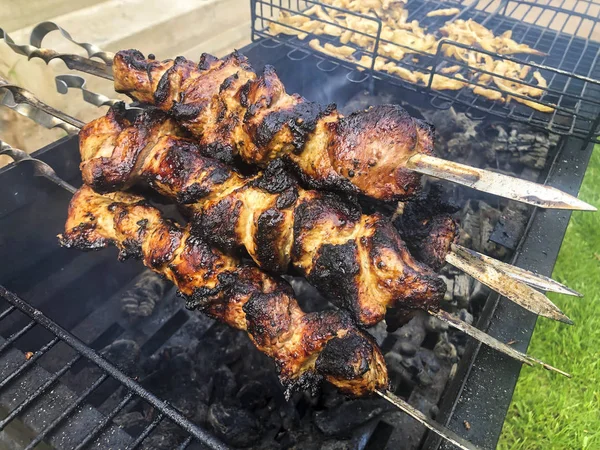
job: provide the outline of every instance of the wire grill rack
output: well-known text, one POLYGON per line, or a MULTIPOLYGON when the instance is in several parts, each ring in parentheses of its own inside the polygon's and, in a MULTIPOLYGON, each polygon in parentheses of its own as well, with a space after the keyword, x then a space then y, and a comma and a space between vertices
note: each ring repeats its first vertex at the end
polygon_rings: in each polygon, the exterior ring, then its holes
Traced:
MULTIPOLYGON (((252 39, 272 47, 284 45, 290 48, 288 58, 299 60, 313 54, 320 59, 318 66, 322 71, 331 71, 340 65, 351 69, 348 80, 361 82, 370 77, 386 80, 410 89, 429 93, 432 106, 443 109, 459 104, 471 118, 478 119, 491 115, 529 124, 562 135, 572 135, 600 143, 600 68, 598 62, 600 51, 600 4, 586 0, 569 1, 573 9, 567 9, 566 0, 538 0, 532 1, 486 0, 440 1, 408 0, 405 8, 409 13, 407 23, 416 20, 429 32, 433 33, 446 23, 461 19, 471 19, 485 26, 497 36, 508 30, 512 30, 512 40, 526 44, 546 55, 502 55, 446 39, 440 40, 434 53, 426 53, 382 39, 381 34, 383 23, 381 18, 365 15, 312 0, 251 0, 252 16, 252 39), (490 72, 446 56, 444 51, 453 46, 466 49, 477 54, 486 54, 497 60, 505 60, 532 67, 524 81, 501 75, 503 79, 538 88, 533 79, 533 72, 539 71, 548 82, 542 96, 533 100, 554 109, 549 113, 540 112, 515 101, 508 103, 495 102, 474 94, 468 86, 456 91, 431 89, 433 78, 442 74, 441 70, 451 65, 461 65, 461 71, 443 76, 457 80, 459 75, 465 77, 471 86, 478 85, 477 75, 490 72), (336 10, 363 22, 365 28, 353 31, 371 43, 366 48, 349 43, 344 44, 357 50, 351 57, 342 59, 315 50, 308 44, 313 38, 321 42, 341 46, 340 39, 326 34, 298 36, 303 30, 278 20, 283 12, 306 17, 338 29, 340 33, 348 29, 322 17, 308 16, 303 12, 318 4, 327 12, 336 10), (413 83, 396 75, 374 69, 377 59, 394 63, 401 68, 428 74, 428 83, 413 83), (401 59, 394 59, 381 50, 383 45, 402 47, 408 54, 401 59), (460 12, 452 17, 426 17, 430 11, 456 7, 460 12), (292 34, 272 34, 269 29, 272 24, 287 28, 292 34), (369 68, 357 61, 364 56, 368 57, 369 68)), ((512 97, 529 98, 509 93, 495 86, 484 86, 512 97)))
MULTIPOLYGON (((7 432, 28 409, 40 410, 46 419, 37 423, 38 430, 32 430, 27 441, 23 443, 25 449, 33 449, 41 443, 51 442, 54 447, 79 449, 93 447, 102 442, 102 447, 135 449, 143 446, 146 439, 162 424, 170 422, 181 429, 182 438, 178 449, 186 449, 196 441, 196 445, 203 444, 202 448, 223 449, 228 448, 211 435, 188 420, 174 408, 148 391, 112 364, 100 356, 94 350, 12 292, 0 285, 0 323, 13 315, 24 314, 27 318, 24 325, 6 339, 0 338, 0 355, 2 359, 0 390, 1 394, 13 396, 13 408, 8 411, 0 411, 0 431, 7 432), (77 395, 73 393, 70 403, 57 405, 47 401, 65 376, 85 360, 96 367, 99 373, 95 379, 77 395), (145 402, 153 409, 154 419, 134 437, 126 433, 112 423, 116 415, 139 402, 145 402), (101 414, 87 405, 90 399, 104 385, 112 382, 122 386, 121 394, 112 408, 101 414), (66 345, 74 355, 51 373, 42 369, 36 363, 53 349, 66 345), (17 342, 37 327, 47 330, 45 342, 32 352, 24 353, 18 350, 17 342), (63 430, 67 430, 68 442, 55 442, 63 430), (73 442, 78 436, 79 442, 73 442)), ((70 352, 66 347, 61 352, 70 352)))

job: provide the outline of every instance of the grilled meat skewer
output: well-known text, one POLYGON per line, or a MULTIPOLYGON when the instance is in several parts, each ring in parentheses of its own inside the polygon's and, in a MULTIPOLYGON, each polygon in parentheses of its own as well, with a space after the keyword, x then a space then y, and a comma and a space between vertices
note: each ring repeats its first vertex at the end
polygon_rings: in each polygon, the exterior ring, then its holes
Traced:
POLYGON ((238 329, 246 331, 259 350, 275 360, 282 383, 287 391, 315 387, 320 379, 325 379, 348 395, 361 396, 387 387, 388 379, 383 357, 372 338, 357 328, 347 313, 336 311, 304 313, 297 304, 290 286, 281 279, 273 278, 253 265, 245 264, 212 248, 202 239, 191 235, 189 227, 184 228, 162 217, 160 211, 146 203, 143 197, 126 193, 98 194, 85 185, 76 193, 71 201, 64 234, 60 236, 61 245, 86 250, 94 250, 113 244, 120 249, 119 259, 131 258, 142 259, 147 267, 171 280, 188 300, 188 305, 238 329))
POLYGON ((235 52, 221 60, 203 53, 199 65, 182 57, 162 62, 146 58, 137 49, 117 52, 113 61, 113 72, 116 91, 126 94, 138 101, 151 104, 169 112, 197 137, 204 155, 230 162, 236 154, 246 162, 264 167, 275 158, 284 158, 309 188, 359 193, 381 200, 407 200, 419 190, 422 173, 537 206, 570 209, 596 210, 592 206, 553 188, 433 157, 433 133, 431 125, 412 117, 398 105, 378 106, 343 117, 334 105, 324 106, 306 100, 297 94, 287 94, 273 67, 268 65, 260 77, 256 75, 246 58, 235 52))
POLYGON ((364 216, 357 204, 336 194, 303 190, 276 160, 264 172, 249 178, 243 178, 225 165, 213 159, 200 156, 195 142, 178 136, 183 132, 175 122, 158 110, 142 113, 132 126, 115 106, 107 115, 87 124, 80 133, 81 168, 84 182, 100 192, 121 190, 143 181, 160 193, 174 199, 188 210, 195 234, 203 236, 213 245, 228 253, 246 250, 261 268, 276 273, 285 273, 291 265, 337 305, 350 310, 362 325, 371 326, 383 320, 388 307, 396 305, 409 309, 437 310, 445 291, 445 284, 432 270, 414 260, 390 222, 381 215, 364 216))
MULTIPOLYGON (((414 260, 399 235, 387 219, 381 215, 363 215, 357 204, 336 194, 302 190, 282 167, 281 160, 272 162, 266 171, 250 178, 243 178, 218 161, 198 155, 198 147, 194 142, 179 136, 182 132, 174 121, 155 109, 140 115, 132 127, 117 106, 106 115, 85 126, 80 134, 81 167, 84 181, 98 191, 105 192, 126 188, 141 181, 147 182, 157 191, 187 206, 195 231, 226 252, 233 252, 245 249, 261 268, 278 273, 286 272, 290 264, 336 304, 351 311, 362 325, 369 326, 383 320, 388 307, 399 306, 404 309, 438 310, 446 285, 432 270, 414 260)), ((482 281, 478 273, 485 273, 489 286, 536 313, 558 320, 569 321, 563 313, 543 295, 523 284, 513 282, 504 274, 497 274, 491 269, 468 265, 460 255, 447 253, 445 258, 454 257, 453 264, 462 264, 461 268, 482 281)))

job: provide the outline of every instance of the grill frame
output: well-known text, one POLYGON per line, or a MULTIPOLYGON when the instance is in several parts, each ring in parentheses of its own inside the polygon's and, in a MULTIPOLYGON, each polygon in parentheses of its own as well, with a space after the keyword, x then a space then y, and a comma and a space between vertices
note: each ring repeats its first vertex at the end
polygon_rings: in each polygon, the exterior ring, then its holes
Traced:
MULTIPOLYGON (((547 57, 531 55, 511 57, 465 45, 448 39, 442 39, 437 47, 435 54, 431 55, 386 41, 380 37, 383 23, 381 19, 330 6, 316 0, 251 0, 252 41, 270 40, 290 48, 289 59, 300 59, 309 54, 317 56, 324 64, 317 64, 321 70, 328 71, 340 65, 356 72, 351 81, 363 81, 369 77, 381 79, 408 89, 428 94, 431 105, 441 109, 458 106, 474 119, 492 115, 531 125, 564 136, 574 136, 600 143, 600 100, 600 70, 598 62, 600 55, 600 43, 589 40, 596 29, 600 30, 600 5, 589 0, 577 0, 578 5, 587 5, 584 12, 564 10, 564 0, 558 6, 546 5, 533 1, 497 0, 478 0, 470 3, 466 0, 446 2, 438 0, 432 1, 410 0, 406 6, 410 13, 407 21, 422 20, 425 28, 436 29, 445 22, 444 18, 425 18, 425 13, 436 9, 457 7, 461 12, 446 22, 471 18, 488 27, 497 34, 512 28, 514 40, 539 47, 548 53, 547 57), (541 113, 515 101, 507 106, 484 99, 465 88, 455 91, 435 91, 431 89, 433 79, 441 69, 450 65, 460 65, 464 68, 460 72, 491 73, 444 56, 443 50, 450 46, 462 48, 481 54, 487 54, 497 60, 511 61, 531 67, 526 83, 503 75, 499 78, 532 86, 533 72, 538 69, 550 82, 539 103, 557 107, 553 113, 541 113), (326 11, 335 10, 356 18, 372 22, 377 28, 377 32, 356 32, 374 42, 372 50, 365 50, 350 42, 345 45, 357 48, 358 54, 371 57, 370 68, 354 62, 321 53, 308 46, 310 40, 317 39, 322 43, 340 44, 339 39, 324 34, 316 35, 311 33, 302 41, 295 35, 269 34, 268 27, 271 23, 296 31, 303 31, 277 20, 279 11, 291 12, 307 17, 303 12, 314 5, 319 5, 326 11), (416 84, 375 68, 377 57, 410 70, 417 70, 430 76, 426 85, 416 84), (412 54, 399 60, 384 55, 379 51, 380 45, 393 45, 406 48, 423 57, 423 61, 411 62, 412 54), (511 17, 523 5, 528 10, 519 12, 519 16, 526 17, 534 10, 539 11, 534 23, 530 24, 511 17), (546 12, 553 15, 548 27, 556 20, 562 22, 561 28, 556 31, 539 26, 538 22, 546 21, 546 12), (572 19, 579 20, 573 36, 563 30, 572 19), (593 57, 585 59, 587 70, 579 67, 589 46, 593 47, 593 57), (566 55, 580 54, 573 68, 579 73, 570 73, 571 62, 566 55), (576 36, 585 24, 594 23, 586 36, 576 36), (588 14, 593 4, 596 16, 588 14), (560 47, 566 39, 568 44, 563 51, 560 47)), ((472 85, 483 86, 508 95, 505 90, 492 85, 487 86, 474 81, 474 75, 468 80, 472 85)), ((328 20, 312 15, 310 19, 340 29, 345 29, 328 20)), ((446 74, 447 78, 458 79, 456 74, 446 74)), ((528 98, 519 94, 512 97, 528 98)))

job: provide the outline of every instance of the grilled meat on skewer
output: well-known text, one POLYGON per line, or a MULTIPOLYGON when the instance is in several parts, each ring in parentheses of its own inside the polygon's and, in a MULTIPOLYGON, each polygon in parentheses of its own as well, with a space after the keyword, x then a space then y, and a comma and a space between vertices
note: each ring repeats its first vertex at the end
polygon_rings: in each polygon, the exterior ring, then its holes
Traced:
POLYGON ((258 349, 274 359, 282 382, 288 393, 294 390, 315 387, 317 382, 324 378, 348 395, 361 396, 387 387, 388 379, 384 360, 374 340, 355 326, 348 314, 338 311, 304 313, 297 304, 290 286, 282 280, 271 277, 253 265, 245 264, 212 248, 202 239, 191 235, 189 227, 184 228, 162 217, 160 211, 146 203, 143 197, 125 193, 99 195, 85 185, 75 195, 71 201, 64 234, 59 237, 63 246, 87 250, 99 249, 114 243, 120 250, 120 260, 130 257, 141 259, 147 267, 171 280, 188 300, 188 304, 231 326, 246 331, 258 349))
POLYGON ((446 264, 446 257, 451 251, 452 244, 457 242, 459 227, 451 215, 460 208, 443 200, 440 185, 433 185, 427 193, 422 192, 410 201, 399 204, 396 216, 393 222, 414 257, 427 265, 437 272, 446 264))
POLYGON ((437 310, 445 290, 445 284, 433 271, 413 259, 399 235, 388 220, 381 215, 364 216, 356 203, 331 193, 303 190, 281 166, 280 160, 273 162, 266 171, 249 178, 243 178, 223 164, 213 159, 200 156, 198 147, 194 142, 179 136, 182 132, 173 120, 157 110, 142 113, 132 126, 116 107, 110 110, 108 114, 86 125, 80 134, 81 167, 84 181, 98 191, 104 192, 127 188, 143 180, 157 191, 185 205, 190 214, 194 232, 205 237, 210 243, 229 253, 245 249, 261 268, 283 274, 291 264, 332 301, 352 312, 361 324, 369 326, 383 320, 387 307, 396 306, 408 309, 437 310))
POLYGON ((182 57, 161 62, 146 58, 135 49, 116 53, 113 66, 115 89, 141 102, 152 104, 170 113, 199 140, 203 154, 230 163, 234 155, 238 155, 246 162, 265 166, 275 158, 284 157, 309 187, 364 194, 381 200, 404 199, 409 197, 420 187, 420 175, 403 167, 407 160, 416 153, 433 154, 433 139, 431 127, 426 123, 412 117, 401 107, 389 105, 374 107, 366 111, 361 111, 344 118, 333 105, 325 107, 306 100, 297 94, 289 95, 272 67, 268 65, 260 77, 256 75, 245 57, 236 52, 220 60, 204 53, 199 65, 182 57))

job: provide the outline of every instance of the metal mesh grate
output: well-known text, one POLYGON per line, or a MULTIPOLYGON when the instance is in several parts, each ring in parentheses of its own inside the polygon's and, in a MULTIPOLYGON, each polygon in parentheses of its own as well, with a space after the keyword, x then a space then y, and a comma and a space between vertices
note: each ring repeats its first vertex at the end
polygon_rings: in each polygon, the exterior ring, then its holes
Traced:
POLYGON ((288 58, 301 59, 312 53, 321 59, 318 66, 321 70, 330 71, 341 65, 349 68, 354 72, 347 78, 352 81, 363 81, 370 76, 431 94, 431 104, 441 109, 460 104, 473 119, 492 115, 530 124, 563 135, 572 135, 599 142, 599 121, 600 103, 597 99, 600 88, 598 58, 600 51, 600 4, 584 0, 577 0, 571 11, 566 9, 565 0, 546 2, 542 1, 478 0, 461 2, 409 0, 405 8, 409 12, 407 23, 416 19, 425 30, 442 37, 437 30, 446 23, 460 19, 471 19, 485 26, 497 36, 510 30, 514 41, 526 44, 547 55, 525 55, 505 56, 445 39, 440 41, 434 53, 426 53, 404 45, 399 45, 381 38, 382 18, 367 16, 311 0, 252 0, 252 40, 264 40, 266 45, 290 47, 288 58), (497 60, 507 60, 530 67, 529 74, 522 80, 504 76, 499 78, 542 89, 544 94, 534 101, 552 108, 553 112, 540 112, 514 100, 509 103, 494 102, 473 93, 473 86, 481 86, 502 93, 503 97, 531 98, 509 92, 492 84, 484 85, 477 82, 479 75, 491 72, 445 56, 445 51, 451 46, 490 56, 497 60), (321 44, 341 45, 340 39, 318 31, 298 36, 304 29, 280 21, 281 14, 287 13, 307 17, 342 33, 347 29, 326 18, 302 13, 319 4, 325 12, 336 10, 361 21, 362 31, 353 30, 368 44, 365 48, 349 42, 344 45, 356 48, 356 53, 343 59, 317 51, 309 43, 317 38, 321 44), (408 81, 404 77, 375 69, 378 61, 382 63, 392 62, 400 68, 427 74, 426 83, 408 81), (458 90, 431 90, 435 75, 467 81, 466 86, 458 90), (426 17, 430 11, 453 7, 461 11, 453 17, 426 17), (406 55, 399 60, 389 56, 390 45, 406 51, 406 55), (548 82, 548 86, 543 88, 536 85, 533 74, 537 69, 548 82), (461 65, 460 71, 452 74, 440 72, 452 65, 461 65), (275 35, 269 28, 272 24, 290 33, 281 32, 275 35))
POLYGON ((81 341, 4 287, 0 286, 0 322, 25 318, 25 325, 6 338, 0 338, 0 394, 3 398, 3 405, 10 404, 9 410, 0 411, 0 447, 3 439, 10 439, 27 449, 44 448, 44 444, 57 448, 124 448, 131 449, 147 447, 147 441, 158 428, 175 427, 181 436, 178 448, 185 449, 195 441, 215 450, 227 448, 211 435, 188 420, 174 408, 148 391, 81 341), (126 432, 114 423, 113 419, 120 413, 142 406, 154 418, 148 425, 134 433, 126 432), (75 393, 63 382, 68 376, 77 377, 83 363, 93 367, 94 377, 87 377, 89 382, 75 393), (38 363, 53 350, 73 355, 50 371, 38 363), (28 334, 36 331, 44 336, 42 343, 25 352, 20 349, 28 334), (108 383, 113 383, 112 396, 103 409, 97 408, 94 400, 108 383))

